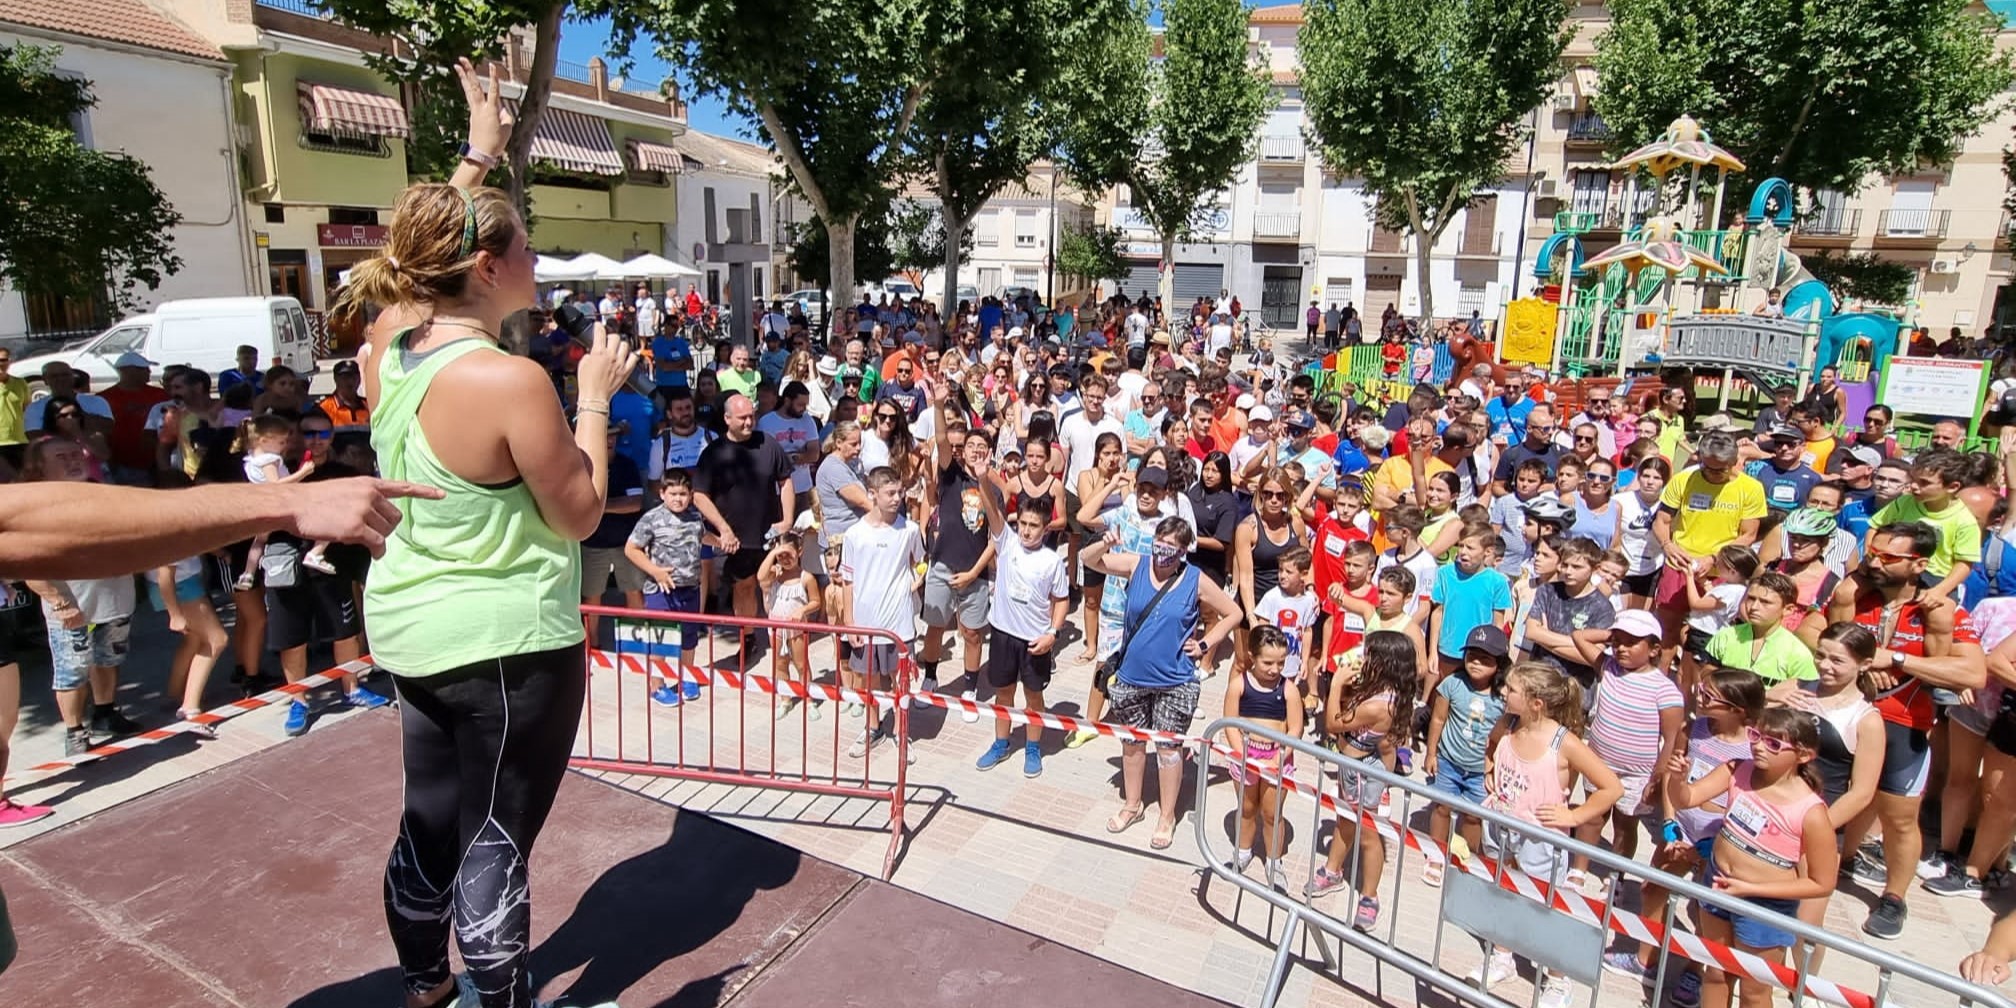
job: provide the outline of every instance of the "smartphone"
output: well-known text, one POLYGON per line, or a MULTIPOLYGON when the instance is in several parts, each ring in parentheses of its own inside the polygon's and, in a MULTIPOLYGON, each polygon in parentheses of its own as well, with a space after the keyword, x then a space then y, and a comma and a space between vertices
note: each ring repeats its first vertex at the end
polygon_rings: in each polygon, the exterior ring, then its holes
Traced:
MULTIPOLYGON (((566 333, 573 342, 585 350, 592 350, 596 321, 571 303, 562 305, 553 310, 553 318, 557 326, 566 333)), ((652 381, 641 372, 633 370, 627 381, 628 388, 648 398, 653 394, 655 387, 652 381)))

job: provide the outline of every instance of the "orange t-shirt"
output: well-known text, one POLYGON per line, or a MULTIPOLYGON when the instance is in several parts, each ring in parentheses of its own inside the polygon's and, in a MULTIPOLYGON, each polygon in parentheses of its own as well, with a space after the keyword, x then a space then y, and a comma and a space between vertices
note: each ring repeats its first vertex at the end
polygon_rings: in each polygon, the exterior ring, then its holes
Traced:
POLYGON ((328 418, 336 429, 368 427, 370 410, 367 402, 355 408, 344 406, 334 394, 323 398, 317 405, 328 418))

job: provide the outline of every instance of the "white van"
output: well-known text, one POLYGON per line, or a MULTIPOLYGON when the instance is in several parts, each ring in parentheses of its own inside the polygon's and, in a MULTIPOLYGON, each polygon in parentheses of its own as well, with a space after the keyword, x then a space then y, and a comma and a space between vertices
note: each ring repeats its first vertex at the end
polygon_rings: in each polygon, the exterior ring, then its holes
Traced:
POLYGON ((258 348, 261 368, 280 363, 305 376, 315 371, 314 343, 305 313, 296 298, 275 296, 190 299, 163 302, 152 312, 123 320, 100 335, 53 352, 17 360, 11 372, 31 381, 47 361, 62 361, 91 376, 91 388, 100 391, 118 380, 114 361, 126 351, 136 351, 156 364, 152 372, 157 379, 164 364, 185 364, 215 375, 236 366, 236 350, 242 344, 258 348))

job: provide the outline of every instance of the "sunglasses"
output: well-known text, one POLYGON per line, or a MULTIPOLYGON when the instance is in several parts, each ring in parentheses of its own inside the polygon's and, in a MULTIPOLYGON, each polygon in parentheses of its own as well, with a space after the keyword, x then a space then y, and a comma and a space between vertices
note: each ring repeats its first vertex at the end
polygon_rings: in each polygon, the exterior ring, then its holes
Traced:
POLYGON ((1692 691, 1692 697, 1697 707, 1707 708, 1712 707, 1727 707, 1732 706, 1723 696, 1709 689, 1698 688, 1692 691))
POLYGON ((875 418, 879 421, 895 422, 899 419, 898 415, 886 413, 878 413, 875 418))
POLYGON ((334 430, 304 430, 300 432, 305 439, 317 441, 333 439, 334 430))
POLYGON ((1286 500, 1289 496, 1288 492, 1276 490, 1262 490, 1257 494, 1261 499, 1272 500, 1286 500))
POLYGON ((1913 555, 1871 549, 1867 554, 1882 563, 1904 563, 1919 559, 1913 555))
POLYGON ((1585 482, 1605 484, 1613 482, 1615 476, 1607 474, 1598 474, 1592 473, 1584 475, 1585 482))
POLYGON ((1574 441, 1580 443, 1593 443, 1598 439, 1593 435, 1578 435, 1573 436, 1574 441))
POLYGON ((1796 749, 1798 745, 1791 741, 1768 735, 1753 727, 1746 730, 1748 740, 1752 746, 1760 746, 1768 753, 1776 755, 1796 749))

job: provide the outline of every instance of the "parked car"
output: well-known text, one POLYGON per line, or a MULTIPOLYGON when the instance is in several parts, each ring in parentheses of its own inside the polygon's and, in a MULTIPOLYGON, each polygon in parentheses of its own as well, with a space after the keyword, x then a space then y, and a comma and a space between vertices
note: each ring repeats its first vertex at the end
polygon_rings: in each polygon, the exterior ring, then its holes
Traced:
POLYGON ((963 301, 977 303, 980 297, 977 286, 961 284, 955 287, 955 301, 963 301))
POLYGON ((50 361, 62 361, 89 375, 94 389, 106 388, 118 379, 114 361, 125 352, 134 351, 154 362, 152 373, 158 380, 163 364, 184 364, 215 374, 234 367, 239 345, 255 346, 262 367, 282 364, 305 376, 316 371, 314 340, 302 305, 293 297, 270 296, 188 299, 161 303, 152 312, 124 319, 100 335, 50 353, 38 354, 15 362, 14 372, 28 378, 50 361))
POLYGON ((822 310, 830 310, 830 299, 826 291, 819 289, 802 289, 782 296, 787 303, 795 302, 801 312, 809 318, 816 318, 822 310))

